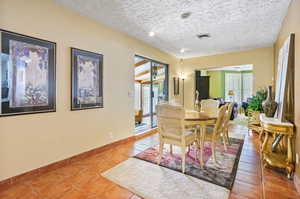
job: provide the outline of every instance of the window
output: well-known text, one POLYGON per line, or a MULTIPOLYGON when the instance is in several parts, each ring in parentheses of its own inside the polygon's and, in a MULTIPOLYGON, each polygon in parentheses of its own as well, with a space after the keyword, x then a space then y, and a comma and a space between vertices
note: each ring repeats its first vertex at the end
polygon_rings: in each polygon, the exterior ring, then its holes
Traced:
POLYGON ((252 92, 253 76, 252 72, 226 72, 225 75, 225 101, 234 101, 239 103, 247 101, 248 98, 252 96, 252 92), (230 97, 229 92, 231 89, 234 93, 233 97, 232 95, 230 97))
POLYGON ((143 92, 142 90, 143 94, 143 115, 146 115, 150 114, 150 99, 151 101, 150 94, 150 85, 144 84, 146 85, 141 86, 143 87, 143 92))
POLYGON ((231 101, 240 102, 241 100, 241 73, 232 73, 226 72, 225 75, 225 101, 231 101), (230 96, 229 93, 230 90, 233 90, 234 92, 234 96, 230 96))
POLYGON ((141 94, 141 84, 139 83, 135 83, 134 88, 135 95, 133 96, 135 97, 134 102, 135 102, 134 105, 135 110, 140 110, 141 108, 141 96, 140 98, 141 94))
POLYGON ((248 98, 250 98, 252 96, 252 92, 253 78, 253 73, 251 72, 252 73, 248 72, 250 73, 242 73, 242 77, 243 89, 243 101, 246 102, 248 98))

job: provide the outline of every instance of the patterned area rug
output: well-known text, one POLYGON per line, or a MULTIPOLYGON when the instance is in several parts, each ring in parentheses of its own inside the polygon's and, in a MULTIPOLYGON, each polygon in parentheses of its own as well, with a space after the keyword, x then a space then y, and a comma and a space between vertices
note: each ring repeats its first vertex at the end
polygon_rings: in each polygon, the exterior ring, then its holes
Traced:
POLYGON ((103 176, 115 183, 129 190, 145 199, 228 199, 230 192, 228 189, 216 185, 193 177, 188 175, 185 175, 179 172, 166 168, 141 160, 134 158, 129 158, 129 159, 108 170, 101 174, 103 176))
MULTIPOLYGON (((215 164, 212 159, 212 153, 209 142, 205 143, 203 160, 205 165, 202 169, 200 166, 199 161, 196 154, 201 154, 197 151, 199 150, 196 146, 192 146, 190 152, 186 156, 186 167, 185 174, 207 181, 226 188, 230 190, 232 188, 235 178, 240 157, 241 151, 243 146, 244 140, 235 138, 231 138, 231 144, 225 152, 222 144, 217 145, 217 151, 216 155, 218 163, 219 164, 215 164)), ((160 165, 161 166, 180 172, 181 172, 181 148, 173 146, 173 154, 168 153, 169 146, 165 145, 162 159, 160 165)), ((158 145, 147 149, 144 151, 136 155, 135 158, 141 159, 152 163, 157 164, 158 156, 158 145)))

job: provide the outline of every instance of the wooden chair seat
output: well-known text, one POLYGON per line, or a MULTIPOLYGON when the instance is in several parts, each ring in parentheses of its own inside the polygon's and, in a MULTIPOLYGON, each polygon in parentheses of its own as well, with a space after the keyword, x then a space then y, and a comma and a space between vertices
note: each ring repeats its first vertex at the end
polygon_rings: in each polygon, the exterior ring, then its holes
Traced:
POLYGON ((182 136, 178 136, 171 133, 165 133, 163 136, 164 139, 174 140, 172 141, 176 142, 181 143, 181 142, 183 138, 186 142, 190 142, 195 140, 195 135, 194 131, 188 130, 186 130, 182 136))

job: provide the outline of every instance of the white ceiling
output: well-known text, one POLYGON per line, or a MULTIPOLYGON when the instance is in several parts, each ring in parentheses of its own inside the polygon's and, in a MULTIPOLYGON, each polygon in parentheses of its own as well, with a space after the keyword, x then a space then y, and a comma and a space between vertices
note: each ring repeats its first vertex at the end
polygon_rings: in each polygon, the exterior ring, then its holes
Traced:
POLYGON ((153 46, 178 57, 192 57, 223 53, 244 50, 255 48, 270 46, 274 43, 280 30, 281 24, 287 12, 290 0, 52 0, 63 6, 74 10, 85 16, 89 17, 102 24, 105 24, 113 28, 126 33, 153 46), (209 33, 212 37, 199 40, 196 35, 200 33, 209 33), (192 12, 191 16, 186 19, 181 19, 181 14, 185 12, 192 12), (156 32, 154 37, 148 37, 150 31, 156 32), (181 55, 180 48, 185 48, 186 52, 181 55))

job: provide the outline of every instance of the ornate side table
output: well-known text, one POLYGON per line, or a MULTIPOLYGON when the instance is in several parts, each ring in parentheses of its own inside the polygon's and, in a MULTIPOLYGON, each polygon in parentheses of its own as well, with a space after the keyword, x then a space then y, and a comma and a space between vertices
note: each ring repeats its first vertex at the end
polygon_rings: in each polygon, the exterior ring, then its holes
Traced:
POLYGON ((288 178, 290 178, 294 170, 294 163, 293 159, 294 153, 293 147, 292 145, 294 137, 294 124, 287 122, 282 122, 274 118, 269 118, 262 114, 260 115, 261 127, 261 132, 265 137, 261 148, 262 158, 265 166, 269 165, 272 166, 286 169, 288 178), (274 140, 269 138, 275 137, 280 135, 282 138, 279 144, 277 152, 272 152, 272 144, 274 140))

